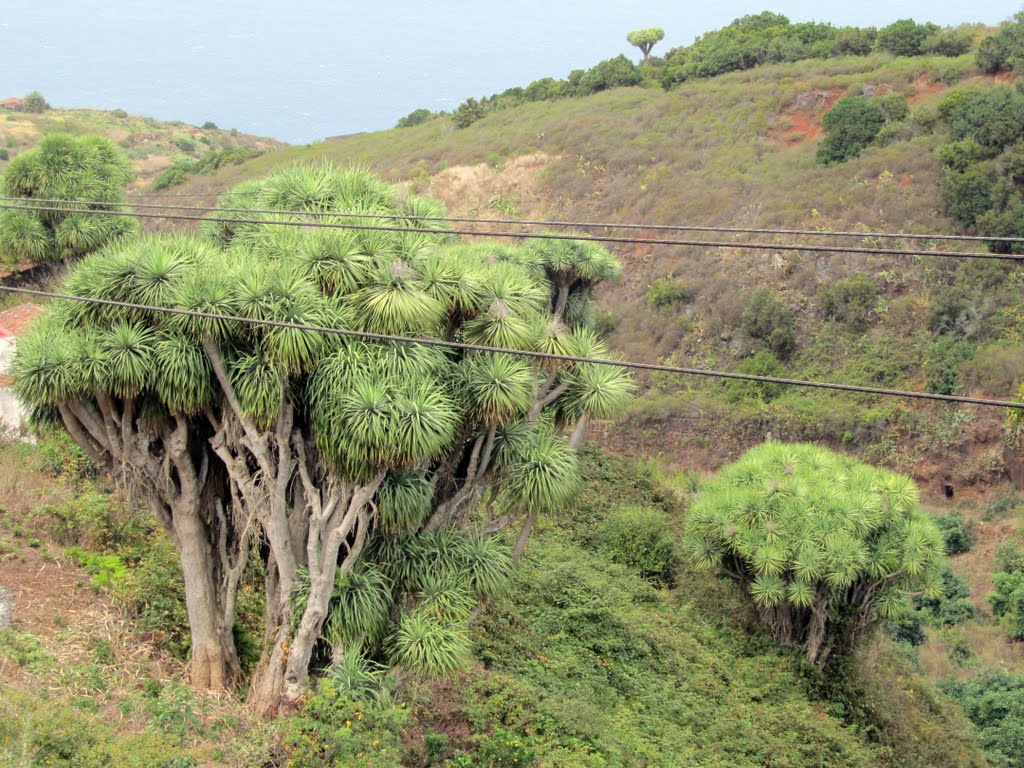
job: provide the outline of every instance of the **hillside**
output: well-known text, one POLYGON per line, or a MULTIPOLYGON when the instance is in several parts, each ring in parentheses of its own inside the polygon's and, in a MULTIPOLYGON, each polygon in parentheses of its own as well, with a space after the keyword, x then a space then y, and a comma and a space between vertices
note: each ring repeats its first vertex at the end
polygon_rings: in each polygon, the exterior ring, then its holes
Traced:
POLYGON ((474 665, 452 681, 430 683, 399 708, 331 700, 327 683, 304 716, 260 725, 237 703, 194 696, 180 681, 182 607, 175 604, 177 569, 168 541, 133 503, 110 491, 109 479, 94 478, 83 455, 52 436, 37 446, 0 444, 0 561, 16 607, 14 627, 0 633, 0 761, 12 766, 57 765, 96 768, 114 763, 141 768, 192 766, 318 765, 323 749, 341 766, 421 766, 445 757, 451 766, 715 766, 739 768, 762 766, 987 766, 958 710, 918 675, 901 647, 881 637, 856 660, 856 685, 839 694, 822 689, 794 655, 780 650, 758 629, 752 613, 732 586, 669 557, 662 580, 648 578, 600 535, 614 516, 639 508, 664 519, 667 533, 680 534, 694 479, 689 475, 663 476, 650 468, 590 450, 585 458, 588 481, 578 502, 556 518, 545 520, 507 597, 497 600, 474 630, 474 665), (84 560, 76 547, 119 553, 113 558, 84 560))
MULTIPOLYGON (((502 768, 600 768, 616 766, 967 766, 1014 765, 1015 728, 979 704, 988 675, 999 674, 1024 687, 1024 589, 1013 592, 1016 608, 998 611, 989 597, 996 571, 1023 580, 1020 442, 1009 441, 1002 411, 654 375, 641 378, 638 396, 622 420, 600 424, 581 460, 579 499, 541 518, 510 587, 471 615, 472 664, 452 678, 414 681, 399 706, 380 694, 380 681, 409 682, 404 670, 346 666, 346 658, 323 655, 322 680, 293 716, 258 723, 237 701, 195 695, 182 681, 188 638, 177 553, 134 498, 126 498, 65 438, 47 435, 34 445, 0 442, 0 562, 16 608, 13 628, 0 631, 0 763, 92 768, 113 763, 164 768, 216 765, 502 768), (914 476, 952 556, 938 593, 914 594, 910 615, 889 621, 849 662, 824 675, 771 641, 751 604, 730 581, 693 568, 683 548, 692 501, 710 474, 765 438, 814 441, 914 476), (335 686, 363 692, 362 700, 334 696, 335 686), (649 534, 658 546, 645 549, 632 540, 649 534)), ((683 83, 670 91, 648 85, 497 109, 461 129, 443 114, 413 127, 345 137, 303 147, 86 110, 0 120, 18 152, 49 131, 101 131, 129 149, 140 173, 128 199, 151 203, 152 180, 178 156, 245 145, 263 154, 208 174, 188 176, 167 193, 184 195, 182 205, 209 204, 234 185, 290 166, 321 163, 365 167, 417 193, 440 198, 454 216, 952 234, 960 225, 943 215, 941 147, 949 137, 939 106, 957 88, 991 89, 1014 78, 982 74, 973 56, 897 58, 874 54, 766 66, 683 83), (910 115, 850 162, 825 167, 816 160, 826 114, 843 96, 905 96, 910 115)), ((1009 399, 1024 379, 1024 270, 980 262, 785 251, 784 246, 816 239, 778 236, 771 252, 743 251, 742 237, 724 247, 612 245, 625 267, 622 282, 602 287, 591 323, 625 359, 1009 399)), ((253 665, 264 620, 265 551, 243 572, 235 634, 242 666, 253 665)), ((881 247, 881 241, 856 235, 838 243, 881 247)), ((175 222, 148 220, 148 231, 178 228, 175 222)))
POLYGON ((34 147, 41 137, 56 133, 66 133, 74 135, 97 134, 108 137, 122 148, 132 160, 136 171, 136 177, 129 189, 129 193, 148 191, 155 177, 171 165, 174 160, 182 157, 199 158, 210 152, 238 147, 255 151, 262 151, 281 148, 285 145, 277 140, 240 133, 236 130, 223 130, 209 124, 202 128, 175 121, 160 121, 152 118, 127 114, 121 110, 67 109, 51 109, 39 114, 0 110, 0 147, 4 150, 0 157, 0 171, 18 154, 34 147))
MULTIPOLYGON (((453 214, 488 217, 851 230, 952 233, 957 227, 941 213, 937 148, 945 139, 936 108, 952 87, 993 84, 994 79, 978 73, 972 56, 899 58, 879 54, 769 66, 686 83, 667 93, 658 88, 619 88, 584 98, 529 104, 495 112, 459 131, 443 118, 417 126, 276 151, 180 188, 212 195, 240 181, 288 164, 316 162, 363 165, 444 201, 453 214), (905 95, 911 110, 905 130, 846 164, 827 167, 814 162, 824 113, 846 92, 891 92, 905 95)), ((742 329, 742 314, 754 288, 766 285, 795 318, 799 345, 784 369, 791 376, 916 389, 933 388, 925 364, 936 348, 923 328, 932 300, 957 274, 950 264, 921 257, 898 259, 843 255, 746 252, 736 249, 618 245, 613 248, 628 266, 622 284, 605 289, 600 299, 611 344, 627 358, 733 369, 759 347, 742 329), (861 273, 867 276, 877 293, 865 334, 823 319, 816 295, 825 284, 861 273), (659 278, 682 292, 658 309, 648 287, 659 278)), ((644 429, 676 437, 658 442, 658 450, 672 459, 698 460, 713 468, 765 433, 842 444, 869 453, 888 441, 896 447, 890 457, 938 493, 955 468, 934 447, 933 420, 950 411, 919 404, 786 392, 769 403, 729 396, 722 385, 656 378, 615 440, 631 451, 644 429), (930 439, 909 445, 906 437, 924 432, 930 439)), ((1006 397, 1024 372, 1024 363, 1009 352, 1011 371, 996 377, 977 372, 960 386, 975 393, 1006 397)), ((977 409, 957 418, 983 441, 998 427, 999 415, 977 409)), ((1009 320, 991 331, 989 357, 999 357, 1020 333, 1019 323, 1009 320)), ((956 436, 945 440, 964 453, 975 449, 956 436)), ((880 245, 849 237, 837 243, 880 245)))

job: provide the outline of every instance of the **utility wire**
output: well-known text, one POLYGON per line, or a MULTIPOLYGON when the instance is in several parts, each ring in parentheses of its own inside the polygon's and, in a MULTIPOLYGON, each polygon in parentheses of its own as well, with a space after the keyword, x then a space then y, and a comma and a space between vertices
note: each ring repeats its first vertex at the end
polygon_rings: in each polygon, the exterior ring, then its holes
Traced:
MULTIPOLYGON (((924 256, 957 259, 985 259, 1001 261, 1024 261, 1024 254, 997 254, 986 252, 954 252, 817 245, 787 245, 777 244, 631 237, 604 235, 590 235, 536 232, 519 232, 479 231, 471 229, 438 229, 408 226, 393 226, 313 221, 280 220, 198 216, 179 214, 165 214, 97 209, 0 204, 0 209, 17 210, 33 212, 49 212, 201 222, 289 226, 312 228, 487 237, 506 237, 547 240, 562 240, 628 244, 687 246, 709 248, 731 248, 753 250, 876 255, 891 256, 924 256)), ((331 214, 338 217, 345 214, 331 214)), ((278 216, 283 212, 275 211, 278 216)))
POLYGON ((490 346, 443 340, 378 333, 236 316, 87 297, 9 286, 0 286, 0 291, 10 293, 182 316, 235 322, 244 324, 323 333, 370 340, 418 344, 425 346, 480 352, 506 354, 545 360, 612 366, 627 369, 660 372, 701 377, 749 381, 913 399, 929 400, 997 407, 1024 411, 1024 403, 861 386, 828 382, 802 380, 646 363, 642 363, 490 346))
MULTIPOLYGON (((67 202, 90 205, 108 205, 126 207, 204 211, 235 212, 320 216, 341 216, 353 218, 400 219, 412 220, 487 224, 492 225, 514 225, 593 229, 629 229, 675 232, 696 232, 831 237, 850 237, 936 241, 1024 243, 1024 237, 990 237, 969 235, 897 233, 763 228, 742 228, 738 227, 566 221, 467 217, 438 217, 407 215, 382 215, 362 213, 279 211, 268 209, 252 209, 205 206, 162 205, 139 203, 109 203, 57 200, 31 199, 35 202, 44 204, 67 202)), ((224 193, 168 195, 144 194, 147 199, 190 197, 226 196, 234 193, 229 191, 224 193)), ((0 198, 0 202, 18 201, 25 198, 0 198)))

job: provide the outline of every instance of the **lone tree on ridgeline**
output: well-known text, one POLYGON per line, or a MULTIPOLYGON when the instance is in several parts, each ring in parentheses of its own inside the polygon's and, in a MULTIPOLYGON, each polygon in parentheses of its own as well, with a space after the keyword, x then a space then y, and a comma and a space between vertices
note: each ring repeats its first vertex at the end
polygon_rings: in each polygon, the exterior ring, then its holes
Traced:
POLYGON ((0 211, 0 258, 28 259, 36 262, 69 260, 93 251, 108 243, 137 235, 138 226, 132 218, 120 216, 99 216, 83 212, 92 209, 102 209, 125 201, 125 188, 134 175, 130 159, 108 138, 93 135, 80 137, 56 134, 43 138, 35 149, 18 155, 6 168, 0 181, 4 196, 24 198, 27 206, 62 209, 57 211, 9 210, 0 211), (39 200, 90 201, 88 205, 83 203, 51 204, 33 202, 39 200))
POLYGON ((651 51, 655 44, 661 41, 665 35, 664 30, 660 28, 652 27, 632 31, 627 34, 627 41, 632 45, 640 49, 644 56, 643 61, 644 64, 648 63, 651 51))
MULTIPOLYGON (((233 687, 241 679, 232 633, 236 589, 249 551, 265 557, 267 621, 263 655, 250 683, 250 704, 262 714, 296 705, 307 688, 311 665, 375 663, 426 676, 448 673, 468 658, 467 618, 478 599, 500 592, 539 514, 556 512, 571 500, 580 480, 575 455, 591 419, 612 416, 626 404, 632 382, 620 368, 598 364, 566 364, 495 353, 479 353, 93 305, 58 303, 20 344, 15 364, 16 387, 41 416, 52 415, 93 456, 139 486, 180 551, 192 637, 192 679, 199 688, 233 687), (497 533, 514 526, 508 543, 497 533)), ((292 169, 229 192, 232 208, 405 214, 413 232, 349 231, 221 222, 207 224, 203 241, 187 238, 144 239, 106 249, 80 262, 63 289, 74 294, 244 317, 599 357, 606 351, 586 323, 595 285, 620 273, 619 263, 592 242, 554 241, 527 247, 488 243, 462 244, 423 225, 415 217, 444 215, 438 203, 402 195, 371 174, 322 167, 292 169)), ((340 215, 319 221, 366 224, 340 215)))
POLYGON ((941 594, 942 536, 928 514, 918 508, 916 487, 909 478, 863 464, 816 446, 770 442, 749 451, 704 487, 693 506, 688 523, 688 544, 695 562, 702 567, 719 569, 733 579, 753 601, 759 619, 777 642, 801 650, 809 662, 821 666, 846 653, 882 619, 896 618, 908 609, 906 593, 923 590, 928 594, 941 594))

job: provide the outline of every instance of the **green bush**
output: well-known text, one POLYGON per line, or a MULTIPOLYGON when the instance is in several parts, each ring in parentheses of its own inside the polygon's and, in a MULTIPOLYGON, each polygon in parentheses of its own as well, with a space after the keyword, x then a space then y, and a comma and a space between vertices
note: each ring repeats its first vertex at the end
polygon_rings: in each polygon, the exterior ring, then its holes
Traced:
POLYGON ((975 349, 974 345, 965 340, 958 339, 951 335, 945 335, 930 344, 924 367, 928 392, 949 395, 954 394, 960 387, 961 378, 960 373, 961 367, 973 357, 975 349))
POLYGON ((466 128, 486 116, 488 110, 485 105, 474 98, 469 98, 460 104, 453 114, 452 119, 456 128, 461 129, 466 128))
POLYGON ((822 118, 822 126, 828 133, 820 144, 817 153, 818 162, 828 165, 838 164, 859 156, 861 150, 869 145, 878 135, 886 121, 885 113, 877 100, 866 98, 862 96, 846 96, 839 100, 831 110, 822 118))
POLYGON ((972 25, 964 25, 936 31, 929 35, 921 45, 921 53, 950 57, 962 56, 970 51, 973 44, 975 30, 972 25))
POLYGON ((612 88, 639 85, 643 80, 643 76, 639 68, 625 56, 620 54, 616 57, 599 63, 584 73, 580 78, 576 93, 581 97, 612 88))
POLYGON ((114 598, 135 621, 135 628, 139 631, 152 634, 171 654, 181 659, 187 658, 190 645, 189 624, 185 606, 181 567, 176 549, 166 535, 156 531, 151 536, 139 559, 114 585, 114 598))
POLYGON ((886 123, 894 123, 901 122, 907 118, 909 114, 909 106, 905 96, 899 93, 889 93, 877 98, 877 103, 881 110, 885 118, 886 123))
POLYGON ((943 690, 960 704, 968 718, 977 729, 979 742, 994 765, 1004 768, 1024 768, 1024 676, 1013 676, 1004 671, 991 671, 966 680, 949 680, 943 683, 943 690))
POLYGON ((402 736, 410 722, 410 712, 405 708, 368 702, 357 702, 339 694, 332 679, 327 677, 320 680, 316 687, 306 699, 303 709, 291 717, 278 719, 274 725, 287 758, 288 768, 320 768, 324 766, 344 766, 371 765, 375 768, 402 768, 403 747, 402 736))
POLYGON ((1013 572, 999 572, 992 575, 992 582, 996 592, 989 596, 989 602, 992 607, 994 615, 999 619, 1010 640, 1019 641, 1024 639, 1024 573, 1017 571, 1013 572))
POLYGON ((741 318, 744 330, 750 337, 761 342, 781 360, 786 360, 796 350, 796 323, 793 313, 773 295, 770 289, 762 287, 756 290, 749 297, 741 318))
POLYGON ((112 117, 120 119, 124 119, 128 117, 128 113, 124 109, 116 108, 110 112, 112 117))
POLYGON ((668 277, 654 280, 648 287, 646 296, 649 304, 657 310, 667 311, 675 308, 690 301, 693 296, 692 290, 682 281, 668 277))
POLYGON ((853 330, 864 331, 877 300, 877 288, 865 275, 859 274, 852 278, 834 281, 824 286, 818 291, 816 299, 821 310, 826 318, 838 320, 850 326, 853 330))
POLYGON ((405 128, 419 125, 431 119, 435 114, 429 110, 420 108, 413 111, 397 121, 396 128, 405 128))
POLYGON ((912 19, 901 19, 879 30, 876 42, 876 47, 881 50, 890 52, 897 56, 915 56, 922 53, 926 41, 939 30, 934 24, 919 24, 912 19))
POLYGON ((1018 12, 1012 19, 1003 23, 996 34, 983 40, 976 55, 977 65, 985 72, 993 74, 1006 69, 1017 69, 1024 61, 1024 12, 1018 12))
POLYGON ((119 556, 87 551, 77 547, 72 547, 66 553, 92 575, 91 587, 95 590, 99 590, 113 587, 121 582, 127 573, 127 568, 119 556))
POLYGON ((940 190, 946 214, 968 227, 975 225, 983 215, 991 210, 996 189, 996 176, 994 167, 989 163, 978 163, 961 172, 949 170, 943 173, 940 183, 940 190))
POLYGON ((965 384, 970 388, 977 388, 994 395, 1007 396, 1016 391, 1024 381, 1024 349, 1017 344, 989 343, 980 346, 972 359, 962 366, 962 376, 965 384))
POLYGON ((936 518, 936 523, 944 536, 946 554, 953 555, 969 551, 973 544, 973 535, 970 529, 964 522, 962 514, 959 510, 952 510, 949 512, 936 518))
POLYGON ((613 561, 635 569, 642 577, 658 584, 671 585, 678 559, 675 541, 670 530, 667 517, 663 511, 647 507, 629 506, 615 509, 598 530, 597 537, 600 549, 605 550, 613 561))
MULTIPOLYGON (((784 387, 779 384, 768 382, 744 380, 729 380, 726 389, 726 395, 728 400, 735 403, 750 399, 766 403, 776 399, 781 393, 784 387)), ((738 364, 736 372, 741 374, 782 378, 786 376, 787 372, 784 366, 771 352, 761 351, 750 357, 744 359, 738 364)))
POLYGON ((52 108, 50 106, 39 91, 30 91, 23 99, 23 108, 25 112, 40 114, 52 108))
POLYGON ((941 569, 941 582, 934 594, 915 594, 912 601, 916 610, 922 613, 930 623, 947 626, 957 625, 976 617, 978 613, 969 598, 970 591, 965 581, 954 573, 950 564, 946 562, 941 569))

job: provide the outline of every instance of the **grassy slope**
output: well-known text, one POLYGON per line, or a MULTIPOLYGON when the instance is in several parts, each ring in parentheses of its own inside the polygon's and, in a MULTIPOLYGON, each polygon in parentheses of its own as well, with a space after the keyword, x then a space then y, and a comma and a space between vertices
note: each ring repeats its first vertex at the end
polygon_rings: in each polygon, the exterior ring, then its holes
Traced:
MULTIPOLYGON (((887 641, 873 645, 858 663, 854 694, 830 699, 814 692, 796 657, 777 649, 757 629, 747 608, 731 586, 709 575, 678 569, 673 588, 657 589, 628 567, 614 564, 595 534, 609 512, 623 504, 663 509, 677 535, 684 522, 684 501, 650 471, 602 453, 586 454, 587 484, 578 505, 558 519, 543 520, 509 596, 492 607, 475 630, 477 663, 454 682, 436 684, 403 715, 391 718, 409 729, 369 721, 365 737, 354 731, 344 742, 364 759, 334 765, 424 766, 424 738, 448 737, 442 756, 470 760, 449 765, 577 767, 670 766, 952 766, 985 765, 960 718, 887 641)), ((103 490, 102 483, 57 481, 42 471, 60 451, 0 444, 0 465, 9 481, 1 488, 0 549, 4 574, 17 576, 15 626, 0 636, 0 762, 11 766, 62 765, 90 768, 115 763, 142 768, 178 768, 185 765, 258 765, 270 757, 274 730, 250 721, 238 704, 194 699, 176 676, 180 667, 151 635, 136 633, 106 592, 92 593, 84 586, 90 578, 63 553, 70 542, 98 548, 97 541, 56 540, 50 520, 66 498, 103 490)), ((129 507, 108 498, 118 525, 131 527, 129 507)), ((336 723, 363 721, 355 706, 336 723)))
MULTIPOLYGON (((152 118, 132 115, 121 116, 111 111, 87 109, 55 110, 40 114, 18 113, 0 113, 0 147, 6 149, 10 158, 33 147, 41 137, 52 133, 97 134, 107 136, 121 146, 133 161, 137 175, 129 192, 147 190, 152 179, 178 156, 198 157, 209 151, 237 146, 258 150, 281 148, 283 143, 272 139, 243 134, 236 131, 200 128, 175 121, 159 121, 152 118)), ((7 162, 0 161, 0 172, 7 162)))

